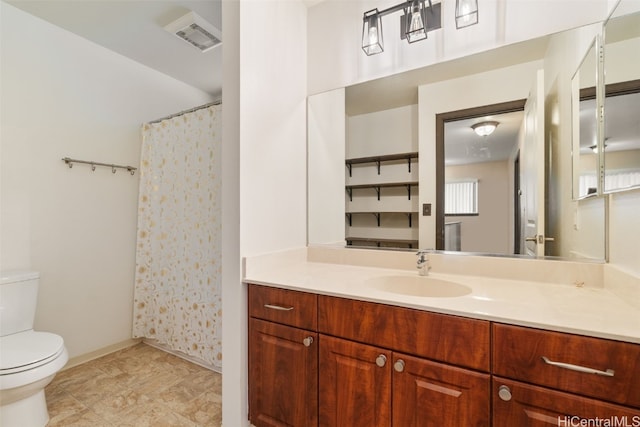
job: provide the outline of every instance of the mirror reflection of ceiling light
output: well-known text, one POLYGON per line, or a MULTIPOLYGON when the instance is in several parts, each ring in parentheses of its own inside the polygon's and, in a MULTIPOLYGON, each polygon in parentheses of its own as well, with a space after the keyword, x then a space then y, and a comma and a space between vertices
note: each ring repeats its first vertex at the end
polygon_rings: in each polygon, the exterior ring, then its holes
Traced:
MULTIPOLYGON (((598 147, 597 145, 593 145, 589 147, 594 154, 597 154, 599 150, 598 151, 598 147)), ((604 149, 606 149, 607 145, 608 144, 604 144, 604 149)))
POLYGON ((500 123, 496 121, 486 121, 484 122, 477 123, 471 126, 471 127, 479 137, 480 136, 485 137, 491 135, 495 130, 500 123))

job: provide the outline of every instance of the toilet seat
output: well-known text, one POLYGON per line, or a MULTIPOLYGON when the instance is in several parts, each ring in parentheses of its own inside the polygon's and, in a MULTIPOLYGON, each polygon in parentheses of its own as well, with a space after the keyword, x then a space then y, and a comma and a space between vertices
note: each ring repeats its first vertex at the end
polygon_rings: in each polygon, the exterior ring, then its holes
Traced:
POLYGON ((1 337, 0 338, 0 375, 4 376, 34 369, 50 362, 58 357, 65 351, 64 340, 58 335, 46 332, 38 332, 32 330, 1 337))

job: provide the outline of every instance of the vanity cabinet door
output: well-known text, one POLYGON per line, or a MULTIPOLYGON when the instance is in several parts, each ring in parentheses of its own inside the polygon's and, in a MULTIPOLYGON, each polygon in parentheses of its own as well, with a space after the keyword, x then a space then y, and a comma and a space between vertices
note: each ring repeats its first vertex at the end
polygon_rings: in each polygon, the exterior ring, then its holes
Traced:
POLYGON ((391 427, 391 352, 371 346, 322 335, 320 335, 319 356, 320 360, 319 383, 319 425, 323 427, 391 427))
POLYGON ((475 372, 405 355, 394 353, 393 358, 393 426, 404 427, 486 427, 490 425, 490 375, 475 372))
POLYGON ((249 401, 250 421, 257 427, 312 427, 317 426, 318 403, 318 338, 316 333, 283 325, 252 318, 249 321, 249 401))
POLYGON ((640 411, 625 407, 571 394, 500 378, 494 377, 492 386, 493 392, 493 427, 532 427, 585 426, 635 426, 640 425, 640 411))

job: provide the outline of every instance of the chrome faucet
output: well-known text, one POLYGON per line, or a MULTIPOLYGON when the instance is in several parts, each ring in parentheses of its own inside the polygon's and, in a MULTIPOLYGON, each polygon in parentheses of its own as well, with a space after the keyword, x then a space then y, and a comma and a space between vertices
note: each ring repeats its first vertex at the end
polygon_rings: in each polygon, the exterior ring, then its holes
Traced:
POLYGON ((419 250, 416 254, 418 257, 416 266, 418 270, 419 276, 427 276, 431 268, 429 256, 429 250, 419 250))

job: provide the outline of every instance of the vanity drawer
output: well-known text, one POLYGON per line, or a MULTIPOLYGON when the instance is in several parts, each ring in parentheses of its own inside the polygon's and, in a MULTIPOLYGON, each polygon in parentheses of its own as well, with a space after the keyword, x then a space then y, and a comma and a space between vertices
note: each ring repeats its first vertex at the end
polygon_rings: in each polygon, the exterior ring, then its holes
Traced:
POLYGON ((490 322, 375 303, 366 302, 320 295, 318 299, 318 326, 319 332, 443 362, 488 372, 490 367, 489 357, 490 347, 490 322))
POLYGON ((314 331, 317 329, 317 295, 303 292, 282 289, 250 284, 248 293, 249 305, 249 316, 314 331))
POLYGON ((640 345, 609 340, 500 324, 495 323, 493 327, 493 374, 520 380, 532 383, 640 408, 640 345), (608 370, 614 371, 606 374, 608 370))
POLYGON ((591 426, 633 426, 640 425, 640 411, 630 408, 598 400, 509 380, 493 376, 492 388, 493 412, 493 427, 514 427, 591 426), (600 422, 596 423, 599 418, 600 422))

